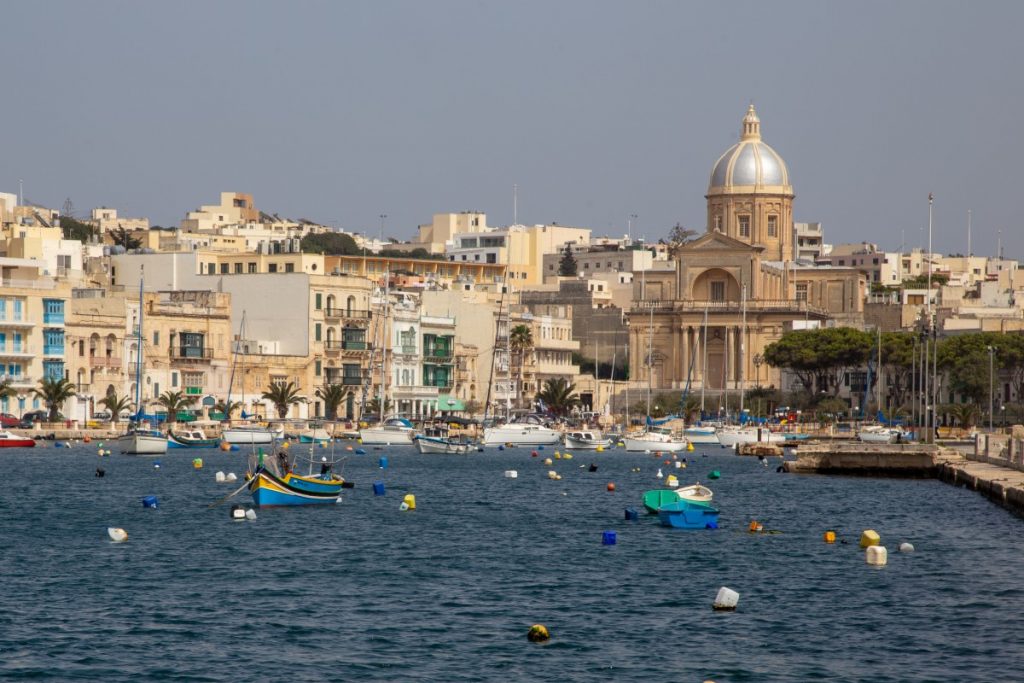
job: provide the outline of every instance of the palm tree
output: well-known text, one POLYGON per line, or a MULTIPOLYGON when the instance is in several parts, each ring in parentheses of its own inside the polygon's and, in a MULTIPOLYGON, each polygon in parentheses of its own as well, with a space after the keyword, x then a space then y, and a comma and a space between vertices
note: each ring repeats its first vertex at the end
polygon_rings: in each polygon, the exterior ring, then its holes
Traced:
POLYGON ((520 324, 511 329, 509 343, 511 352, 516 358, 519 394, 517 402, 521 405, 523 400, 523 370, 526 354, 533 348, 534 344, 531 330, 529 326, 520 324))
POLYGON ((969 431, 975 426, 980 416, 980 410, 976 404, 972 403, 963 403, 959 404, 953 404, 946 407, 946 411, 959 425, 963 429, 969 431))
POLYGON ((389 399, 384 399, 384 409, 382 414, 379 398, 374 397, 367 402, 363 414, 364 418, 367 417, 374 419, 381 415, 390 413, 393 407, 393 402, 389 399))
POLYGON ((341 384, 329 383, 315 390, 315 395, 324 402, 326 419, 331 420, 336 420, 338 407, 348 396, 351 392, 341 384))
POLYGON ((40 383, 39 387, 32 390, 33 394, 43 400, 47 407, 49 412, 48 418, 51 423, 59 420, 60 409, 65 401, 69 398, 76 395, 74 385, 65 378, 44 378, 40 383))
POLYGON ((306 398, 299 396, 299 389, 292 381, 285 384, 279 384, 273 383, 269 385, 268 390, 263 392, 262 398, 271 401, 274 405, 281 420, 286 418, 291 405, 305 402, 306 398))
POLYGON ((167 422, 172 424, 176 422, 178 412, 186 408, 194 403, 195 398, 184 395, 179 391, 167 391, 160 395, 156 402, 167 410, 167 422))
POLYGON ((14 397, 17 395, 17 391, 12 387, 12 380, 5 378, 0 383, 0 400, 6 400, 14 397))
POLYGON ((217 412, 223 415, 225 420, 230 420, 231 414, 236 410, 241 409, 243 406, 242 402, 232 401, 229 404, 226 400, 222 399, 217 401, 213 407, 214 412, 217 412))
POLYGON ((580 404, 579 396, 575 394, 576 385, 561 377, 556 379, 546 380, 542 389, 536 396, 548 407, 546 408, 557 416, 564 416, 574 407, 580 404))
POLYGON ((127 395, 120 397, 114 391, 110 391, 104 398, 100 399, 98 403, 110 412, 112 424, 116 426, 119 421, 119 417, 121 413, 129 410, 132 404, 130 399, 127 395))

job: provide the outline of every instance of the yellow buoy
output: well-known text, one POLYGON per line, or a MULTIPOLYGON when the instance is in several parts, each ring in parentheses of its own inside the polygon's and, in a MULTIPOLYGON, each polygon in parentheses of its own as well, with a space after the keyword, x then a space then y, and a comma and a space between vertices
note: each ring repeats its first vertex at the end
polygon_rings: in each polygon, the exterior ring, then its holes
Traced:
POLYGON ((112 541, 118 543, 125 542, 128 538, 128 533, 124 529, 120 528, 114 528, 112 527, 107 529, 108 535, 112 541))
POLYGON ((604 451, 604 447, 600 445, 598 445, 595 450, 597 451, 595 452, 602 452, 604 451))
POLYGON ((836 541, 836 532, 832 530, 827 530, 824 534, 824 542, 831 544, 836 541))
POLYGON ((411 494, 406 494, 403 499, 403 502, 407 505, 409 510, 416 510, 416 502, 415 495, 411 494))
POLYGON ((282 442, 282 447, 283 449, 287 449, 290 447, 290 443, 286 441, 283 444, 282 442))
POLYGON ((550 639, 550 634, 547 628, 541 624, 534 624, 529 630, 527 636, 529 641, 534 642, 543 642, 550 639))
POLYGON ((688 442, 687 446, 687 450, 688 452, 692 452, 695 450, 692 442, 688 442))
POLYGON ((562 458, 561 454, 556 451, 554 455, 555 459, 562 459, 562 458))
POLYGON ((574 457, 569 453, 565 453, 563 456, 563 458, 567 460, 570 460, 574 457))
POLYGON ((201 458, 195 458, 193 461, 193 465, 194 469, 198 470, 202 469, 203 465, 203 462, 201 458))
POLYGON ((864 531, 863 530, 859 543, 861 548, 865 548, 879 545, 880 541, 880 535, 874 530, 869 529, 864 531))

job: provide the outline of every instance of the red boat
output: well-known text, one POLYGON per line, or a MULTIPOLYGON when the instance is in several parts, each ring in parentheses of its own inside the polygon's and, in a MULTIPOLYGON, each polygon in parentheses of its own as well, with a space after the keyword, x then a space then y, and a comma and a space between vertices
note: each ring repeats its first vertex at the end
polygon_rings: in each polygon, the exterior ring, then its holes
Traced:
POLYGON ((0 448, 13 447, 34 447, 36 442, 32 439, 15 435, 8 431, 0 431, 0 448))

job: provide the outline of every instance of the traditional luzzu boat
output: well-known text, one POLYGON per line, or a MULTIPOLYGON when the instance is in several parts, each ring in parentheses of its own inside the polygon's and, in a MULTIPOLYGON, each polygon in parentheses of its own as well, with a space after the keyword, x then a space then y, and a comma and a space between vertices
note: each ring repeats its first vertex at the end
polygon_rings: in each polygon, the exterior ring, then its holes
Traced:
POLYGON ((683 529, 717 529, 719 510, 709 503, 686 500, 679 500, 664 505, 659 508, 657 513, 662 526, 683 529))
POLYGON ((564 436, 564 444, 566 448, 577 450, 595 450, 599 447, 606 448, 610 448, 613 444, 613 439, 603 436, 601 432, 589 430, 567 432, 564 436))
POLYGON ((167 436, 167 446, 170 448, 213 448, 218 446, 218 439, 212 438, 207 438, 204 432, 200 429, 188 429, 181 432, 176 432, 169 430, 167 436))
POLYGON ((277 456, 267 456, 260 452, 251 458, 250 462, 254 467, 247 477, 247 485, 256 507, 291 506, 338 503, 343 488, 352 488, 352 484, 333 472, 333 462, 328 462, 325 455, 321 461, 321 470, 319 474, 313 473, 314 461, 310 457, 310 472, 306 475, 296 474, 286 453, 282 452, 277 456))
POLYGON ((19 447, 35 447, 35 441, 31 438, 19 436, 3 429, 0 433, 0 448, 19 447))

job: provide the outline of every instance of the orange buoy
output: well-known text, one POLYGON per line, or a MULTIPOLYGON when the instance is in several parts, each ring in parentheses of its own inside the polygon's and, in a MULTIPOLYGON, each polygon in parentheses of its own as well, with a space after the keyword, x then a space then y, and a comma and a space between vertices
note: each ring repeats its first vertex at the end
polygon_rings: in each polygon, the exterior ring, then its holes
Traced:
POLYGON ((825 543, 831 544, 835 542, 836 538, 836 532, 832 530, 827 530, 824 534, 824 539, 825 543))
POLYGON ((608 492, 613 492, 616 490, 616 486, 613 482, 609 482, 606 487, 608 492))

